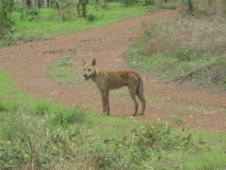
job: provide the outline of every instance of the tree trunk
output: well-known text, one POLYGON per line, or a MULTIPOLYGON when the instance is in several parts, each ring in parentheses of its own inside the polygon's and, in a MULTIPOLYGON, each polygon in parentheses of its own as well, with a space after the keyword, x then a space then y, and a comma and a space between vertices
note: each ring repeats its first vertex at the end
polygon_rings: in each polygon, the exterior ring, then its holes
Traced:
POLYGON ((188 0, 188 5, 189 15, 193 15, 193 7, 192 0, 188 0))

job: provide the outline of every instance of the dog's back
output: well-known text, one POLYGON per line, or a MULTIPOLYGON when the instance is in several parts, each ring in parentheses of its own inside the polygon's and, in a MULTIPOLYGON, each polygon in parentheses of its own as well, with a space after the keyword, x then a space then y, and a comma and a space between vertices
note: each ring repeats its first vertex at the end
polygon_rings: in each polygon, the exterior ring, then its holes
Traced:
POLYGON ((127 86, 133 83, 135 83, 141 80, 140 75, 139 77, 138 73, 131 71, 109 71, 105 73, 106 77, 106 82, 109 89, 109 90, 114 89, 121 88, 119 87, 127 86))

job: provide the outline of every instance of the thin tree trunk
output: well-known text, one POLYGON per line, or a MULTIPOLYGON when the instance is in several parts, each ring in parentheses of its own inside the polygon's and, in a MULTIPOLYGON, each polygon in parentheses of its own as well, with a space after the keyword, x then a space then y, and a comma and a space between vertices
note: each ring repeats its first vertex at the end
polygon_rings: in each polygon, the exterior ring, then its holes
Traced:
POLYGON ((192 0, 188 0, 188 5, 189 15, 193 15, 193 7, 192 0))

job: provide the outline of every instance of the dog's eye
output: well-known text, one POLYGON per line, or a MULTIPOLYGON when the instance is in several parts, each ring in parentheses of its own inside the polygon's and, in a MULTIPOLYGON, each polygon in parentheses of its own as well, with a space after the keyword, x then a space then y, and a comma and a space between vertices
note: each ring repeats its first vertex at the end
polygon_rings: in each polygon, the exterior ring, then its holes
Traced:
POLYGON ((88 69, 89 73, 91 70, 92 69, 88 69))

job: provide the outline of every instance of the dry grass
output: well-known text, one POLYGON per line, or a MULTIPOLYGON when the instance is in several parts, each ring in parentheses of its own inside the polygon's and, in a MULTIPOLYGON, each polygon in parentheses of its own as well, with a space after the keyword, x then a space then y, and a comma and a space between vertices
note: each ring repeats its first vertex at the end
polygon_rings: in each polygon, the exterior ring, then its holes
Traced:
POLYGON ((147 29, 144 35, 134 47, 131 54, 133 59, 132 63, 135 67, 146 70, 160 78, 186 83, 201 87, 208 87, 226 90, 226 55, 225 51, 226 47, 226 9, 226 2, 223 4, 216 3, 208 4, 208 1, 206 1, 195 5, 193 16, 188 16, 184 6, 179 7, 180 16, 172 18, 167 18, 159 20, 153 23, 150 28, 147 29))
MULTIPOLYGON (((163 52, 168 55, 174 55, 178 48, 185 48, 191 50, 199 50, 203 51, 207 55, 222 55, 225 53, 226 45, 226 21, 225 17, 221 17, 224 15, 224 9, 222 5, 209 5, 205 4, 198 6, 195 10, 194 17, 184 16, 186 15, 181 15, 175 18, 168 18, 158 21, 153 24, 151 29, 151 33, 154 38, 148 39, 148 44, 145 49, 143 49, 144 54, 147 55, 159 53, 163 52)), ((150 29, 149 32, 150 35, 150 29)))

